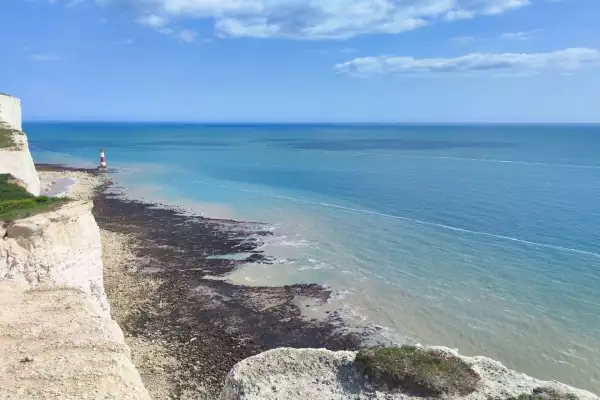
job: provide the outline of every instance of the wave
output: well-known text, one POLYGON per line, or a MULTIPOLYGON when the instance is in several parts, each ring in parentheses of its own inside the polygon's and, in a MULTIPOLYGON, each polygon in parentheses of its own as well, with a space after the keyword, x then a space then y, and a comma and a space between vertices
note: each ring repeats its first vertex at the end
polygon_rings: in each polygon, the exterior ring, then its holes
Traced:
MULTIPOLYGON (((309 204, 324 207, 337 209, 345 211, 365 214, 395 219, 410 222, 421 225, 439 228, 467 234, 478 235, 525 244, 533 246, 546 248, 588 256, 600 258, 600 254, 585 250, 537 242, 529 240, 508 236, 456 227, 448 225, 401 216, 379 212, 365 209, 355 208, 329 203, 313 201, 286 196, 269 193, 222 184, 216 184, 216 186, 255 194, 263 196, 277 198, 305 204, 309 204)), ((206 185, 212 185, 206 182, 195 180, 195 183, 206 185)), ((181 171, 193 175, 198 175, 184 171, 181 171)))
POLYGON ((263 244, 258 248, 263 251, 265 248, 272 247, 306 247, 312 244, 308 241, 303 239, 291 239, 286 235, 279 236, 261 237, 263 244))
POLYGON ((313 259, 310 259, 307 261, 313 265, 306 265, 302 267, 299 268, 298 271, 317 270, 329 270, 334 268, 332 265, 325 262, 321 262, 313 259))
POLYGON ((328 302, 333 301, 339 301, 345 299, 347 296, 355 293, 355 292, 354 288, 349 290, 337 290, 333 291, 328 300, 328 302))
POLYGON ((493 163, 512 164, 539 166, 569 168, 592 169, 600 169, 600 166, 592 165, 568 164, 562 164, 542 162, 537 162, 513 160, 490 159, 480 158, 453 157, 447 156, 426 156, 410 155, 391 153, 380 153, 358 152, 352 152, 353 155, 368 155, 391 156, 395 156, 401 158, 424 159, 452 160, 461 161, 467 161, 493 163))

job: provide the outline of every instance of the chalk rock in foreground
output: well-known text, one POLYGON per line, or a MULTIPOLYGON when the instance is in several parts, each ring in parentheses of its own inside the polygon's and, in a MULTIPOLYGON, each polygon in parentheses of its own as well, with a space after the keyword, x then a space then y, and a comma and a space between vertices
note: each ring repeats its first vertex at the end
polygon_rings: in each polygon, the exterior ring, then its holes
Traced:
POLYGON ((98 304, 105 316, 109 316, 109 307, 103 284, 103 268, 101 258, 101 245, 99 228, 91 212, 93 204, 91 201, 77 201, 68 203, 57 210, 36 215, 20 220, 2 228, 5 232, 0 241, 0 279, 11 279, 25 282, 31 287, 42 285, 62 285, 76 288, 91 296, 98 304))
POLYGON ((105 318, 99 305, 88 296, 77 289, 56 287, 29 287, 26 283, 13 280, 0 280, 0 370, 0 399, 12 400, 35 399, 91 399, 151 400, 138 373, 131 362, 129 349, 125 344, 122 332, 117 324, 109 318, 105 318))
MULTIPOLYGON (((420 398, 403 393, 375 389, 357 368, 354 362, 355 352, 334 352, 322 349, 293 349, 283 348, 269 351, 242 361, 234 366, 227 378, 221 396, 221 400, 288 400, 307 399, 330 400, 386 399, 405 399, 420 398)), ((450 399, 488 400, 493 399, 503 400, 522 394, 531 394, 533 389, 544 387, 575 394, 581 400, 600 400, 599 398, 591 393, 564 385, 557 382, 544 382, 506 368, 499 362, 483 357, 465 357, 448 348, 435 347, 435 349, 450 353, 466 362, 481 378, 476 391, 464 397, 456 396, 445 398, 450 399)))

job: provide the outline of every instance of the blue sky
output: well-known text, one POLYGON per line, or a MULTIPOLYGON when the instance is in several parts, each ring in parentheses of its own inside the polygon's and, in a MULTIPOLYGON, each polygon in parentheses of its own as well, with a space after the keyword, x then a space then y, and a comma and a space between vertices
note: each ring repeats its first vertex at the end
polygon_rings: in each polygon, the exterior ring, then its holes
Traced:
POLYGON ((22 98, 25 119, 70 120, 133 120, 258 122, 600 122, 600 1, 594 0, 5 0, 0 9, 0 90, 22 98))

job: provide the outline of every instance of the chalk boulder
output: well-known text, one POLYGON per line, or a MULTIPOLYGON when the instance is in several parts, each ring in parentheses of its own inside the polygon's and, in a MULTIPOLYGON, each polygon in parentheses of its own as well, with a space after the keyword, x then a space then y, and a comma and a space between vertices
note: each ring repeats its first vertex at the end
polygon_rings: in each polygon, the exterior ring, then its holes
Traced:
MULTIPOLYGON (((401 389, 388 390, 372 383, 355 362, 356 353, 344 351, 336 352, 320 349, 295 349, 284 348, 268 351, 240 362, 229 372, 220 400, 280 400, 313 399, 324 400, 403 399, 424 399, 401 389)), ((532 394, 534 390, 541 388, 561 393, 574 395, 580 400, 600 400, 597 395, 556 382, 545 382, 508 369, 499 362, 485 357, 467 357, 459 355, 456 351, 442 347, 431 347, 430 349, 461 359, 471 367, 480 377, 476 390, 468 395, 444 395, 443 399, 487 400, 491 399, 506 400, 524 394, 532 394)))

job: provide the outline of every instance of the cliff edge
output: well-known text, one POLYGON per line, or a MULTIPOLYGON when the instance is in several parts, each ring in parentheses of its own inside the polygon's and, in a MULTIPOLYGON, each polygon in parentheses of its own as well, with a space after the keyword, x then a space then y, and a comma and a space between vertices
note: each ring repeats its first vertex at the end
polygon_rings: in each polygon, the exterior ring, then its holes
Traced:
POLYGON ((0 94, 0 173, 9 173, 23 182, 28 191, 36 196, 40 194, 40 182, 29 150, 27 136, 22 132, 21 109, 20 100, 11 96, 0 94))
POLYGON ((109 307, 103 284, 103 273, 101 257, 100 231, 91 212, 93 205, 91 201, 78 201, 68 203, 56 210, 39 214, 13 222, 4 228, 0 227, 0 279, 8 279, 21 281, 33 288, 42 285, 67 286, 78 289, 90 296, 99 306, 104 316, 109 317, 109 307))
POLYGON ((22 130, 22 122, 21 105, 19 99, 3 93, 0 93, 0 121, 2 121, 14 129, 20 131, 22 130))

